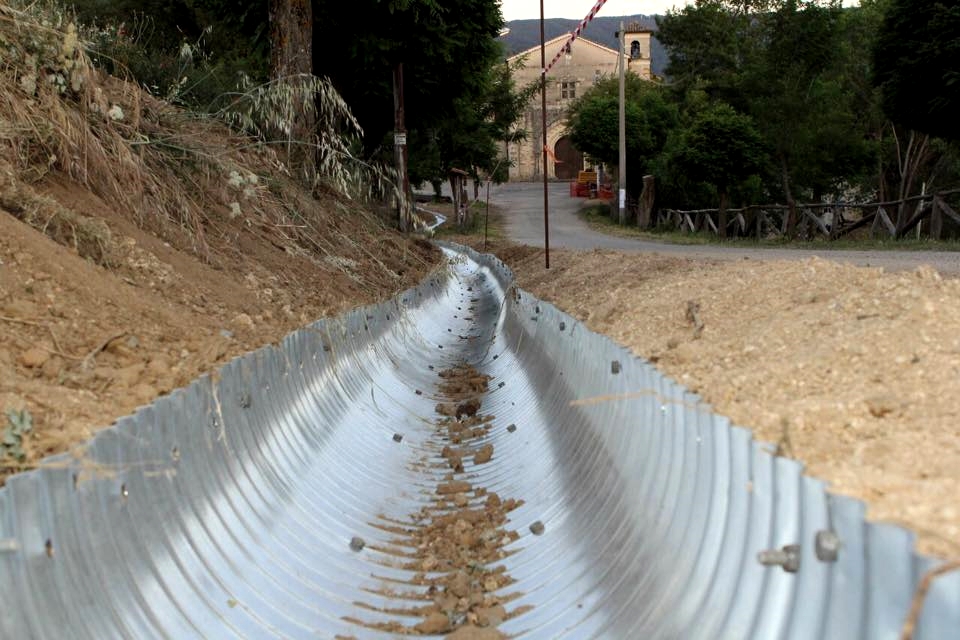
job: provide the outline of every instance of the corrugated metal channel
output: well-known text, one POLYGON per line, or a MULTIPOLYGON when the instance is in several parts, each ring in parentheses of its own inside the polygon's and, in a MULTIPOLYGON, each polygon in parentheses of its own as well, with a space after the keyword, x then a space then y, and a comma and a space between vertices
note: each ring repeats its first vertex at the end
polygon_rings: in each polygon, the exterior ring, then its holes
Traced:
MULTIPOLYGON (((509 515, 520 536, 504 563, 520 596, 507 608, 533 607, 499 626, 505 634, 535 638, 896 638, 918 580, 935 562, 912 554, 912 533, 896 527, 864 523, 861 503, 827 494, 821 481, 803 476, 799 463, 778 457, 646 363, 552 307, 515 288, 509 271, 497 259, 468 252, 453 259, 450 269, 390 302, 317 323, 292 334, 278 347, 267 347, 230 363, 216 378, 204 377, 96 435, 82 457, 59 456, 35 471, 13 476, 0 494, 0 634, 4 638, 245 638, 390 637, 344 621, 352 616, 374 623, 399 618, 355 605, 398 606, 377 592, 410 576, 372 547, 388 542, 376 518, 405 518, 424 504, 440 476, 410 462, 438 456, 432 443, 437 371, 464 360, 492 377, 483 412, 496 416, 489 438, 498 452, 489 464, 464 470, 473 481, 526 503, 509 515), (793 573, 758 563, 758 552, 799 544, 799 569, 793 573), (817 534, 833 532, 842 543, 836 561, 818 560, 817 534), (527 527, 538 519, 546 525, 544 535, 532 536, 527 527), (369 543, 360 553, 348 548, 355 535, 369 543)), ((939 577, 926 599, 917 638, 960 638, 960 574, 939 577)))

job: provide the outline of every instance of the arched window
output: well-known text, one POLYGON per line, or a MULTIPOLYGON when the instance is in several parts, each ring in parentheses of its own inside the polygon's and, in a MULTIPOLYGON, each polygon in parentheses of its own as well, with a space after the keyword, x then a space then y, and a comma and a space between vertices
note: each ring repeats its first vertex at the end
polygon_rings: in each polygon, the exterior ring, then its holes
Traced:
POLYGON ((640 45, 639 41, 635 40, 631 42, 630 55, 630 59, 636 59, 641 57, 640 45))

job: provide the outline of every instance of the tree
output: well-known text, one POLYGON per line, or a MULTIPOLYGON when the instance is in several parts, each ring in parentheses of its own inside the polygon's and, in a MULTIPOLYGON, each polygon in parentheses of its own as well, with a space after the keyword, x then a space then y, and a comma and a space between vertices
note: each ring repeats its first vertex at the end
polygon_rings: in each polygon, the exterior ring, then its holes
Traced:
POLYGON ((714 186, 720 197, 718 231, 721 238, 725 238, 727 222, 726 211, 731 189, 761 170, 764 163, 763 141, 750 117, 736 112, 731 106, 715 102, 694 115, 689 125, 678 130, 670 150, 670 162, 692 180, 705 182, 714 186))
POLYGON ((681 96, 702 90, 710 101, 727 103, 750 116, 769 149, 769 164, 761 173, 771 194, 779 190, 788 205, 787 232, 793 234, 797 224, 796 195, 818 200, 829 191, 857 179, 868 169, 872 150, 868 135, 874 123, 869 116, 869 92, 857 91, 856 80, 849 73, 864 72, 848 60, 862 55, 845 44, 841 8, 833 1, 780 0, 755 4, 717 0, 699 0, 696 5, 672 12, 660 20, 660 37, 670 53, 668 72, 675 75, 673 87, 681 96))
POLYGON ((672 10, 665 15, 656 17, 658 29, 657 38, 668 51, 669 59, 665 72, 680 95, 691 89, 702 89, 712 97, 741 107, 743 67, 753 59, 758 40, 755 36, 757 24, 743 4, 727 2, 723 0, 696 0, 695 4, 672 10))
POLYGON ((441 3, 430 0, 358 0, 352 3, 317 3, 315 19, 315 70, 328 75, 351 105, 365 131, 365 152, 372 157, 384 157, 391 147, 389 134, 393 127, 391 70, 396 63, 403 63, 405 83, 405 112, 410 157, 409 172, 413 184, 428 181, 437 184, 451 167, 462 168, 475 176, 496 166, 497 142, 509 138, 521 105, 504 64, 504 52, 496 39, 503 24, 497 0, 457 0, 441 3), (362 29, 358 29, 357 15, 363 16, 362 29), (352 33, 346 41, 342 34, 352 33))
POLYGON ((504 163, 500 151, 502 143, 521 140, 526 136, 526 132, 515 127, 533 93, 539 86, 535 83, 518 91, 515 87, 511 67, 505 62, 499 62, 488 68, 478 94, 465 96, 455 103, 454 116, 441 122, 437 129, 437 140, 440 163, 438 177, 446 174, 454 167, 465 170, 474 181, 476 198, 481 174, 504 176, 497 168, 504 163))
POLYGON ((140 84, 155 94, 194 109, 205 110, 216 109, 219 96, 236 89, 238 72, 258 82, 266 81, 269 74, 268 2, 260 0, 73 0, 69 4, 75 9, 80 23, 99 25, 98 38, 93 44, 95 60, 109 72, 121 77, 133 75, 140 84))
MULTIPOLYGON (((359 153, 369 164, 392 165, 394 116, 393 99, 393 70, 402 62, 405 81, 405 110, 411 177, 442 180, 448 167, 461 165, 475 175, 495 169, 498 143, 520 134, 512 128, 525 101, 512 84, 497 37, 503 23, 497 0, 356 0, 351 3, 323 3, 306 0, 149 0, 140 4, 126 0, 77 0, 93 18, 122 21, 145 20, 150 24, 149 52, 135 74, 152 77, 147 83, 162 87, 171 83, 161 77, 164 67, 176 66, 183 39, 198 38, 211 49, 196 85, 216 84, 215 95, 180 92, 187 106, 218 112, 236 100, 236 73, 226 82, 208 83, 209 78, 224 79, 214 68, 245 71, 244 93, 259 83, 284 79, 302 87, 288 86, 289 95, 277 129, 289 143, 290 160, 295 167, 308 164, 311 158, 296 156, 312 138, 311 108, 303 88, 321 86, 309 74, 328 79, 350 107, 349 128, 364 131, 359 153), (244 54, 264 53, 244 66, 244 54), (242 61, 233 67, 225 62, 231 60, 242 61)), ((283 106, 283 96, 274 91, 266 99, 274 106, 283 106)), ((172 71, 174 86, 180 88, 181 73, 172 71)))
POLYGON ((873 49, 874 82, 881 88, 883 110, 894 122, 927 134, 960 141, 960 121, 957 117, 960 108, 960 3, 932 0, 892 0, 886 13, 873 49))
MULTIPOLYGON (((269 18, 271 51, 270 80, 290 83, 294 89, 293 96, 297 95, 296 87, 301 85, 313 75, 312 34, 312 0, 269 0, 269 18)), ((287 140, 287 163, 293 171, 302 172, 308 180, 313 181, 316 159, 312 151, 316 125, 315 107, 301 108, 293 98, 289 104, 290 135, 287 140)))
POLYGON ((428 131, 455 116, 461 97, 482 95, 490 66, 502 61, 500 48, 496 40, 503 23, 498 4, 493 0, 459 0, 441 3, 430 0, 356 0, 349 3, 316 3, 314 15, 314 68, 317 74, 328 76, 353 109, 366 134, 365 141, 368 153, 373 153, 393 127, 393 102, 392 71, 398 62, 404 67, 406 127, 410 130, 428 131))
MULTIPOLYGON (((678 109, 671 103, 664 87, 629 73, 625 79, 626 152, 630 183, 627 188, 633 193, 639 192, 643 175, 649 171, 650 163, 663 149, 670 131, 676 125, 678 109)), ((604 78, 589 89, 571 105, 567 112, 566 126, 572 142, 580 150, 592 158, 613 167, 619 162, 619 117, 618 78, 604 78)))
POLYGON ((788 235, 794 235, 797 223, 796 193, 798 188, 817 187, 811 196, 819 196, 826 174, 836 175, 843 172, 844 149, 856 149, 864 134, 853 126, 848 100, 837 84, 831 81, 831 71, 839 45, 838 28, 839 8, 794 0, 786 0, 777 10, 764 16, 762 29, 766 43, 762 52, 746 70, 744 80, 748 109, 771 148, 784 197, 789 208, 786 227, 788 235), (829 162, 835 157, 840 159, 840 167, 829 162), (812 181, 798 184, 802 176, 812 181))

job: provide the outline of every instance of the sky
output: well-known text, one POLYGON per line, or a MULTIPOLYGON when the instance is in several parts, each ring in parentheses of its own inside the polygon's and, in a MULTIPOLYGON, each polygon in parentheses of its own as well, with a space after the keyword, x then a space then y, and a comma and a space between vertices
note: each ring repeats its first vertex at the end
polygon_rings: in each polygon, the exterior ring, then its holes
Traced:
MULTIPOLYGON (((646 15, 663 14, 670 9, 675 7, 679 8, 692 3, 685 0, 608 0, 596 15, 612 17, 641 14, 646 15)), ((543 0, 545 18, 563 18, 582 19, 588 14, 596 0, 543 0)), ((540 18, 540 0, 501 0, 501 8, 505 20, 540 18)), ((856 4, 856 0, 844 0, 844 6, 856 4)))
MULTIPOLYGON (((688 3, 683 0, 608 0, 597 15, 604 16, 618 16, 640 14, 648 15, 664 13, 674 6, 681 7, 688 3)), ((543 0, 545 18, 565 18, 582 19, 588 14, 596 0, 543 0)), ((506 21, 541 17, 539 0, 501 0, 502 13, 506 21)))

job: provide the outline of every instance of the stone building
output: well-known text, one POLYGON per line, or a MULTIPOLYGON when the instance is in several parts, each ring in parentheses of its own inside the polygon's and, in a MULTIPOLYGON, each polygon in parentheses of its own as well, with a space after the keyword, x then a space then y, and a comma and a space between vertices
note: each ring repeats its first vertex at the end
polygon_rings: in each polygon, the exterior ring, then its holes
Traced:
MULTIPOLYGON (((565 134, 565 112, 570 103, 603 77, 617 75, 618 51, 579 37, 547 74, 547 120, 548 178, 563 180, 575 179, 579 171, 584 168, 584 158, 565 134)), ((532 99, 520 125, 529 133, 525 141, 506 145, 507 158, 511 161, 510 176, 511 181, 542 180, 542 148, 541 96, 538 92, 532 99)), ((628 61, 628 70, 646 79, 651 79, 651 31, 638 24, 631 24, 625 30, 625 49, 628 61)), ((539 45, 508 58, 510 63, 523 59, 524 65, 514 73, 515 86, 522 87, 538 80, 541 73, 539 45)), ((570 35, 566 33, 545 43, 546 59, 548 63, 564 46, 570 35)))

